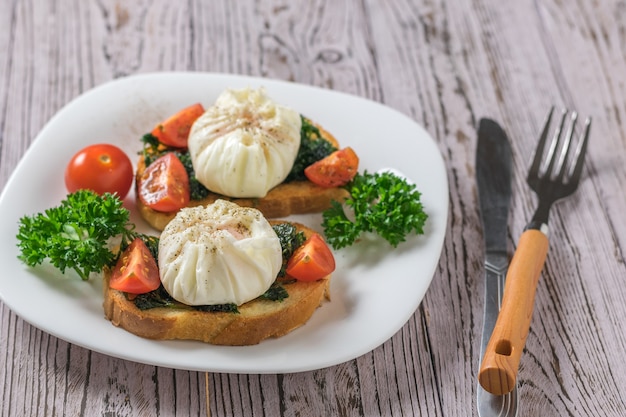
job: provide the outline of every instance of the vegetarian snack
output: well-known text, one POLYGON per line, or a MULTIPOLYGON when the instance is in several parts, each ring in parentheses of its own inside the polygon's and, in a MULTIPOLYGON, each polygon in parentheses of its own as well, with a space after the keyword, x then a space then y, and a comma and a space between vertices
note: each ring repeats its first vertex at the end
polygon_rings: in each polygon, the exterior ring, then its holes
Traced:
POLYGON ((114 289, 110 284, 119 270, 105 271, 104 300, 105 315, 113 324, 139 336, 154 339, 188 339, 223 345, 245 345, 256 344, 269 337, 281 336, 304 324, 329 294, 330 273, 334 270, 334 257, 318 235, 304 225, 277 221, 271 225, 257 209, 241 207, 221 199, 206 207, 183 208, 167 226, 161 235, 158 254, 161 286, 155 290, 140 294, 114 289))
MULTIPOLYGON (((164 231, 160 237, 137 233, 122 202, 123 190, 95 190, 88 184, 78 185, 59 206, 21 219, 18 234, 19 259, 32 268, 46 261, 63 272, 73 270, 85 281, 95 274, 104 276, 104 314, 112 323, 142 337, 154 339, 188 339, 223 345, 247 345, 286 334, 306 322, 325 299, 329 299, 329 279, 335 268, 335 259, 326 242, 336 250, 356 243, 363 233, 376 233, 395 247, 411 233, 422 234, 427 217, 414 184, 391 172, 357 173, 359 158, 351 148, 338 149, 336 138, 304 117, 271 101, 262 90, 227 90, 208 111, 197 103, 170 117, 146 135, 136 177, 139 213, 155 228, 164 231), (270 219, 290 214, 322 211, 325 239, 305 225, 270 219)), ((127 161, 116 153, 117 171, 98 170, 101 183, 129 176, 127 161)), ((90 164, 103 165, 110 161, 100 158, 108 148, 87 148, 78 153, 92 156, 90 164)), ((74 158, 67 167, 77 172, 89 165, 75 164, 74 158)))
POLYGON ((227 90, 219 96, 215 103, 200 115, 199 105, 192 106, 195 110, 184 109, 143 137, 144 149, 138 163, 136 178, 139 212, 156 230, 162 230, 181 207, 207 205, 220 198, 235 202, 241 206, 258 208, 267 218, 283 217, 291 214, 319 212, 329 207, 332 200, 341 201, 347 194, 341 186, 350 180, 357 172, 358 158, 353 150, 338 150, 338 142, 330 133, 293 110, 274 102, 262 89, 227 90), (164 131, 189 132, 188 141, 164 139, 164 131), (315 163, 319 167, 307 175, 305 169, 315 163), (336 155, 324 165, 321 161, 332 155, 336 155), (170 154, 169 161, 160 160, 170 154), (170 161, 175 157, 181 164, 170 161), (178 128, 164 127, 177 124, 178 128), (170 202, 163 205, 162 200, 170 202))
POLYGON ((268 222, 257 209, 240 207, 222 199, 208 206, 182 209, 160 238, 136 232, 129 220, 129 213, 118 196, 110 194, 99 195, 90 190, 80 190, 71 194, 57 206, 40 213, 20 219, 18 235, 19 259, 32 268, 46 261, 64 273, 69 269, 75 271, 84 281, 100 273, 104 278, 104 314, 112 323, 142 337, 157 339, 192 339, 215 344, 238 345, 255 344, 266 338, 280 336, 305 323, 324 300, 329 298, 329 279, 335 267, 333 254, 320 236, 305 225, 283 221, 268 222), (112 240, 118 242, 119 250, 112 250, 112 240))

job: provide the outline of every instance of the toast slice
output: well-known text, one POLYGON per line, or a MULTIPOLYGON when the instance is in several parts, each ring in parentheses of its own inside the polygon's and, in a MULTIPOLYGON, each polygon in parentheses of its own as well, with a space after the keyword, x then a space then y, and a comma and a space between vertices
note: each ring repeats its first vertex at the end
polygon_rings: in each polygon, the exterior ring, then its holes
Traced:
MULTIPOLYGON (((219 199, 231 201, 243 207, 252 207, 261 211, 267 219, 284 217, 294 214, 318 213, 330 207, 333 200, 342 201, 348 196, 347 191, 340 187, 327 188, 319 186, 307 180, 297 180, 279 184, 268 192, 264 198, 232 198, 215 193, 210 193, 203 200, 192 200, 189 206, 204 206, 212 203, 219 199)), ((140 199, 136 197, 136 205, 141 216, 154 228, 160 231, 175 217, 176 212, 158 212, 144 205, 140 199)), ((314 125, 319 129, 322 139, 331 143, 334 147, 339 148, 338 143, 335 137, 318 125, 314 125)), ((138 162, 135 185, 138 183, 146 167, 142 156, 138 162)))
MULTIPOLYGON (((288 297, 281 301, 274 301, 258 298, 238 306, 238 313, 228 312, 213 312, 201 311, 188 308, 159 307, 146 310, 141 310, 122 292, 109 288, 110 271, 105 271, 104 276, 104 300, 103 304, 105 316, 112 324, 144 338, 160 340, 195 340, 217 345, 241 346, 257 344, 266 338, 283 336, 307 322, 314 312, 325 299, 329 300, 329 288, 330 276, 311 282, 298 281, 289 277, 279 278, 283 283, 283 288, 288 292, 288 297)), ((302 224, 294 223, 299 231, 303 231, 307 238, 314 232, 302 224)))

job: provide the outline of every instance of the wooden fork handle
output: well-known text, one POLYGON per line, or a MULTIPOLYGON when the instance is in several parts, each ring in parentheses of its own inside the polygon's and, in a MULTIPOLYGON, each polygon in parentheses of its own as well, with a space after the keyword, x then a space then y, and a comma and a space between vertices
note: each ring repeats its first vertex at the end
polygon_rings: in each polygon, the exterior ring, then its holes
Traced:
POLYGON ((530 326, 536 289, 548 250, 549 243, 548 238, 543 232, 533 229, 528 229, 521 236, 515 253, 509 267, 505 284, 501 308, 493 331, 485 351, 479 372, 479 382, 485 390, 495 395, 503 395, 512 391, 515 385, 521 355, 525 345, 530 326))

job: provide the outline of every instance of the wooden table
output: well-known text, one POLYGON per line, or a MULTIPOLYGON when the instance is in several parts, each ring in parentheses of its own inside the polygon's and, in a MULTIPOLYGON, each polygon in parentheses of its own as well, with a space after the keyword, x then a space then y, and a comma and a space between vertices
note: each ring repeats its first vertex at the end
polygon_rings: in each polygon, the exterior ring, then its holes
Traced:
POLYGON ((1 416, 60 415, 153 416, 243 415, 292 416, 466 416, 475 413, 476 382, 483 303, 482 234, 478 212, 474 162, 477 120, 485 115, 500 121, 511 135, 514 161, 514 193, 508 234, 511 252, 537 201, 523 180, 539 130, 550 105, 567 106, 593 118, 592 137, 583 180, 576 195, 558 205, 551 218, 552 244, 536 296, 536 307, 520 370, 520 416, 626 415, 626 288, 625 281, 626 208, 626 2, 621 1, 489 0, 243 1, 224 0, 175 2, 167 0, 132 2, 62 0, 48 1, 0 1, 0 183, 3 187, 23 154, 45 123, 66 103, 95 86, 120 77, 154 71, 210 71, 268 77, 324 87, 379 101, 408 115, 425 128, 437 142, 448 168, 450 209, 446 239, 433 281, 420 307, 401 330, 376 350, 332 368, 294 374, 256 375, 192 372, 138 364, 92 352, 51 336, 24 322, 5 305, 0 303, 0 412, 1 416))

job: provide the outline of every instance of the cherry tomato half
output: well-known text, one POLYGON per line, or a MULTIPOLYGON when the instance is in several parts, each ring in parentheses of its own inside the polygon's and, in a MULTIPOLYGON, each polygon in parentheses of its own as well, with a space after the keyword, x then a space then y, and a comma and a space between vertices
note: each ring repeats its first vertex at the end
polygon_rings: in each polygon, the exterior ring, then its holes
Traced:
POLYGON ((67 190, 72 193, 80 189, 89 189, 101 195, 107 192, 116 193, 122 199, 126 196, 133 182, 133 168, 130 159, 120 148, 110 144, 95 144, 82 149, 72 157, 66 168, 64 178, 67 190))
POLYGON ((180 111, 155 127, 151 133, 162 143, 169 146, 181 148, 187 147, 189 133, 193 124, 205 111, 203 107, 200 103, 196 103, 180 111))
POLYGON ((358 169, 359 159, 352 148, 348 147, 336 151, 324 158, 308 166, 304 171, 306 177, 315 184, 324 187, 337 187, 347 184, 356 174, 358 169))
POLYGON ((160 285, 160 280, 159 273, 156 261, 143 241, 138 237, 131 244, 120 256, 109 280, 109 286, 114 289, 133 294, 143 294, 157 289, 160 285))
POLYGON ((319 234, 316 233, 306 240, 292 255, 287 264, 286 273, 296 279, 302 281, 314 281, 325 277, 335 270, 335 259, 329 247, 319 234))
POLYGON ((139 180, 138 188, 140 200, 147 206, 157 211, 164 212, 174 212, 188 205, 190 198, 190 188, 188 175, 183 164, 175 154, 170 152, 159 158, 146 168, 139 180))

